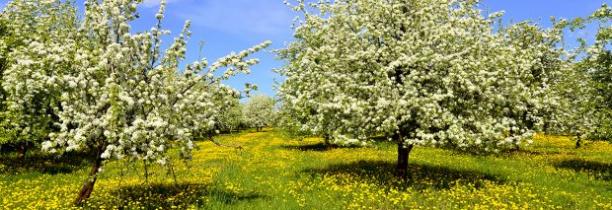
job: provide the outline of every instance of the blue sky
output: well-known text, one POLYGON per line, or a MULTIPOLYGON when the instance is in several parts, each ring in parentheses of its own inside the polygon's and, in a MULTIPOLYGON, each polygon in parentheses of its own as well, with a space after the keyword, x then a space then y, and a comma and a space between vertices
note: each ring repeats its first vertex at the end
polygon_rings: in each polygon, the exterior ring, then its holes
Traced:
MULTIPOLYGON (((176 33, 180 31, 185 21, 189 19, 193 24, 187 59, 188 62, 195 61, 201 56, 206 57, 210 62, 230 52, 245 49, 266 40, 271 40, 274 44, 265 51, 254 56, 260 58, 261 63, 253 67, 251 75, 241 75, 226 82, 228 84, 237 88, 242 88, 245 82, 256 83, 259 87, 260 93, 272 96, 275 94, 274 81, 283 80, 280 76, 275 74, 272 69, 282 67, 283 61, 277 60, 272 50, 281 48, 292 40, 291 24, 296 14, 283 4, 283 0, 169 0, 168 3, 164 27, 171 30, 174 34, 167 37, 166 43, 170 41, 176 33), (204 43, 202 54, 198 53, 202 42, 204 43)), ((549 17, 553 16, 567 18, 571 18, 587 16, 604 3, 611 4, 611 0, 483 0, 480 7, 484 12, 505 11, 504 21, 515 22, 526 20, 532 20, 545 27, 550 26, 549 17)), ((159 0, 145 0, 140 9, 142 19, 133 24, 135 30, 146 30, 153 26, 154 15, 158 8, 159 0)), ((584 30, 580 35, 594 36, 594 30, 584 30)), ((84 0, 76 0, 77 4, 82 5, 84 0)), ((0 0, 0 6, 9 1, 0 0)))

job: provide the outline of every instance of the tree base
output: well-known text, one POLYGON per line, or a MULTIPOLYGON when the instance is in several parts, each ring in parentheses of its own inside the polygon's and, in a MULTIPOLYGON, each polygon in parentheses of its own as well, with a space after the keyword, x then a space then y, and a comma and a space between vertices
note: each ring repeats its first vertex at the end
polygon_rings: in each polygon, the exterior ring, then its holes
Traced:
POLYGON ((408 181, 409 178, 408 173, 409 155, 414 145, 410 144, 411 145, 405 145, 402 143, 398 143, 398 156, 396 170, 396 174, 398 178, 408 181))
POLYGON ((94 189, 95 183, 97 179, 97 175, 101 167, 102 161, 102 160, 98 155, 95 160, 94 164, 88 176, 88 178, 84 183, 74 203, 77 206, 81 206, 91 195, 94 189))

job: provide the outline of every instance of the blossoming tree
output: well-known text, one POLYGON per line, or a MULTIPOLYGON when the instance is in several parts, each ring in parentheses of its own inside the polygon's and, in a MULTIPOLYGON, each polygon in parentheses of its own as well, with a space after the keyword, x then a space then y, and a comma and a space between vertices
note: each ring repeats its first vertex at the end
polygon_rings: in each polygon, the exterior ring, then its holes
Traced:
POLYGON ((61 90, 60 86, 48 75, 62 74, 70 70, 68 66, 74 53, 75 40, 70 39, 70 34, 76 32, 75 18, 76 10, 69 4, 58 1, 41 1, 15 0, 6 6, 0 17, 0 21, 4 24, 2 36, 0 38, 0 59, 2 63, 2 92, 3 96, 0 124, 0 144, 8 143, 17 146, 24 153, 29 146, 40 144, 48 135, 53 128, 53 123, 56 116, 53 110, 58 102, 61 90))
POLYGON ((595 127, 592 137, 599 139, 605 139, 612 143, 612 7, 606 4, 604 4, 588 18, 588 22, 597 24, 598 28, 595 39, 595 43, 591 46, 585 47, 587 56, 579 66, 584 72, 588 72, 595 83, 594 87, 596 99, 592 101, 600 102, 593 107, 599 111, 596 117, 599 123, 595 127))
MULTIPOLYGON (((376 136, 383 136, 397 143, 398 151, 397 173, 401 177, 407 177, 409 154, 414 145, 458 148, 467 150, 490 151, 515 147, 531 138, 535 129, 542 124, 541 110, 547 108, 550 102, 548 85, 549 71, 532 71, 543 64, 539 58, 540 48, 547 48, 541 42, 533 46, 520 46, 507 43, 513 41, 505 32, 495 32, 493 25, 501 14, 496 12, 485 18, 476 7, 476 1, 419 0, 390 0, 386 1, 370 0, 339 0, 332 3, 320 2, 308 6, 301 0, 295 9, 304 13, 304 19, 295 29, 295 41, 279 53, 289 64, 279 72, 287 78, 279 89, 279 95, 286 109, 290 109, 307 130, 320 135, 330 131, 336 141, 342 143, 360 143, 376 136)), ((546 36, 559 36, 553 32, 546 36)))
MULTIPOLYGON (((533 59, 536 61, 531 65, 529 70, 533 76, 536 84, 546 85, 550 92, 539 99, 543 101, 547 106, 541 109, 537 110, 538 114, 543 117, 543 129, 548 131, 561 129, 567 125, 567 118, 560 116, 568 113, 568 110, 561 112, 567 104, 563 100, 565 95, 572 95, 577 96, 584 95, 588 95, 588 85, 583 84, 589 80, 583 80, 585 75, 581 73, 574 71, 572 63, 574 57, 562 48, 557 47, 562 42, 562 34, 569 22, 565 19, 557 20, 553 18, 553 27, 544 29, 537 26, 528 21, 522 22, 500 29, 499 33, 504 36, 505 44, 529 53, 534 55, 533 59), (578 85, 577 82, 583 82, 578 85), (573 88, 567 88, 573 86, 573 88)), ((585 110, 579 110, 586 115, 580 117, 589 118, 585 110)), ((577 109, 571 111, 580 111, 577 109)), ((584 127, 589 126, 585 124, 584 127)))
POLYGON ((264 127, 272 125, 275 118, 274 113, 275 103, 274 99, 268 96, 262 95, 257 95, 251 97, 248 102, 244 106, 244 115, 246 123, 251 127, 259 131, 264 127))
MULTIPOLYGON (((21 53, 22 64, 13 67, 16 72, 35 71, 30 74, 19 74, 20 78, 5 85, 5 89, 18 90, 14 97, 30 98, 35 97, 35 92, 28 91, 37 84, 57 87, 61 92, 54 110, 57 115, 58 131, 50 134, 50 140, 43 143, 43 149, 52 153, 67 151, 84 151, 96 157, 88 177, 74 203, 80 204, 91 195, 98 174, 105 160, 118 159, 140 160, 165 164, 168 160, 167 150, 177 148, 184 158, 188 158, 193 147, 194 134, 213 130, 219 115, 225 108, 224 103, 228 104, 240 96, 239 92, 220 83, 236 74, 249 72, 249 66, 259 63, 257 59, 247 59, 250 55, 269 45, 265 42, 250 49, 228 55, 209 65, 205 59, 197 61, 180 69, 180 62, 185 58, 187 39, 190 34, 188 21, 181 33, 164 52, 161 47, 162 36, 170 32, 161 28, 165 7, 163 0, 156 16, 157 24, 148 31, 132 33, 130 22, 137 18, 136 10, 139 0, 111 0, 99 1, 85 1, 85 18, 79 19, 74 16, 76 29, 65 34, 65 43, 50 39, 51 48, 34 45, 15 53, 21 53), (39 56, 44 60, 68 61, 62 65, 45 65, 46 72, 31 67, 39 62, 22 63, 26 60, 39 60, 39 56), (32 84, 32 80, 42 82, 32 84), (215 73, 220 70, 225 72, 215 73)), ((14 7, 32 5, 33 0, 17 0, 10 3, 14 7)), ((64 30, 64 27, 55 27, 40 36, 64 30)))
POLYGON ((556 111, 551 113, 552 124, 555 132, 574 136, 576 143, 576 148, 580 147, 582 139, 601 140, 612 140, 612 97, 610 93, 612 77, 611 69, 612 55, 610 51, 611 35, 612 11, 608 5, 604 4, 588 18, 578 18, 565 24, 573 30, 584 27, 588 24, 596 24, 598 28, 595 38, 595 42, 589 46, 583 37, 578 40, 582 45, 571 54, 571 65, 562 68, 560 80, 553 87, 557 96, 556 111))

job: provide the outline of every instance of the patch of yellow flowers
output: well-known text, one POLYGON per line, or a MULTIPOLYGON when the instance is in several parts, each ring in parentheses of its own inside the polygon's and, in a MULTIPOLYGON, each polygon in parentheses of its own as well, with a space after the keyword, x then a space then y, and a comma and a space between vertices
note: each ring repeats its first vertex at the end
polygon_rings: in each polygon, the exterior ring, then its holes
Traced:
MULTIPOLYGON (((443 186, 439 186, 439 176, 451 176, 442 172, 436 172, 407 185, 405 181, 395 178, 392 170, 377 170, 356 169, 312 171, 328 166, 358 163, 362 161, 393 163, 394 150, 372 147, 313 150, 287 149, 283 146, 300 146, 318 144, 321 139, 309 138, 302 141, 290 141, 271 131, 258 133, 248 133, 220 137, 221 142, 243 145, 244 149, 238 150, 233 148, 216 146, 210 142, 199 142, 192 161, 186 163, 176 162, 175 169, 178 182, 174 181, 173 176, 160 166, 151 166, 152 173, 147 182, 143 179, 142 165, 134 166, 135 170, 125 172, 125 162, 110 162, 101 173, 92 196, 84 207, 98 209, 193 209, 202 208, 214 198, 208 193, 212 190, 219 190, 236 195, 252 192, 268 196, 276 202, 287 203, 299 208, 316 208, 321 205, 329 205, 330 209, 541 209, 564 209, 568 206, 559 205, 559 199, 572 203, 580 199, 588 199, 593 209, 612 209, 612 198, 592 195, 596 193, 587 189, 582 193, 565 192, 515 180, 500 181, 457 176, 443 186), (238 170, 231 175, 232 179, 217 179, 230 163, 238 170), (258 171, 278 170, 273 176, 258 174, 258 171), (251 179, 255 185, 242 182, 251 179)), ((86 168, 64 174, 0 174, 0 209, 75 209, 72 203, 86 174, 86 168)), ((442 165, 440 161, 447 153, 440 149, 419 148, 423 153, 416 152, 412 157, 414 172, 433 165, 442 165)), ((550 158, 539 154, 516 154, 507 158, 524 158, 537 164, 547 158, 555 160, 574 157, 574 152, 550 152, 550 158)), ((538 135, 534 148, 556 145, 561 148, 570 148, 574 145, 568 139, 538 135)), ((590 143, 589 153, 612 153, 612 147, 606 143, 590 143)), ((574 172, 541 167, 544 172, 571 176, 574 172)), ((456 156, 454 161, 461 162, 464 156, 456 156)), ((577 149, 575 153, 586 152, 577 149)), ((226 208, 233 208, 228 203, 226 208)))

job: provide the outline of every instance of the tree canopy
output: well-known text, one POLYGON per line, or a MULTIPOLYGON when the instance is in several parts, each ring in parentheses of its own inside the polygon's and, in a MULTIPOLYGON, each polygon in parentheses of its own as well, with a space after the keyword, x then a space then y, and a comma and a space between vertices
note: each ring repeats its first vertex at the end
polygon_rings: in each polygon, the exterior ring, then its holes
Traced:
POLYGON ((205 58, 181 68, 180 62, 185 59, 187 40, 190 35, 190 23, 186 22, 182 32, 167 49, 161 49, 161 37, 170 33, 161 27, 166 4, 163 0, 156 16, 157 24, 148 31, 133 33, 129 23, 137 18, 136 8, 141 1, 129 0, 86 1, 84 18, 76 14, 74 5, 57 1, 16 0, 10 2, 2 17, 13 20, 8 26, 27 43, 13 49, 10 53, 11 62, 4 74, 3 88, 7 91, 8 108, 18 113, 16 126, 22 126, 25 133, 32 134, 27 128, 37 128, 37 123, 46 123, 56 117, 54 123, 57 127, 42 144, 43 149, 52 153, 67 151, 83 151, 95 157, 93 168, 76 201, 78 205, 91 194, 99 169, 105 160, 120 159, 140 160, 165 164, 168 160, 167 150, 176 147, 184 158, 188 158, 193 147, 194 133, 214 130, 220 114, 240 95, 238 91, 222 84, 223 81, 239 73, 249 73, 249 66, 259 63, 257 59, 248 59, 250 55, 269 45, 265 42, 250 49, 227 55, 209 65, 205 58), (214 74, 220 70, 225 70, 219 77, 214 74))
POLYGON ((259 132, 263 127, 270 126, 274 123, 275 117, 275 100, 269 96, 261 95, 257 95, 251 97, 244 106, 244 115, 246 123, 251 127, 256 128, 259 132))
POLYGON ((413 145, 433 146, 488 151, 510 148, 529 140, 543 123, 543 112, 552 102, 549 86, 556 70, 549 63, 561 62, 559 56, 544 57, 543 52, 555 52, 554 43, 560 41, 560 32, 556 30, 544 31, 532 34, 540 36, 540 41, 526 42, 532 38, 514 34, 530 28, 518 26, 513 30, 495 30, 494 25, 501 16, 500 12, 484 17, 476 7, 476 1, 412 0, 395 0, 385 1, 365 0, 349 1, 341 0, 330 3, 322 2, 310 5, 319 13, 312 14, 302 1, 296 9, 304 13, 304 21, 295 29, 295 41, 279 53, 290 63, 279 72, 287 78, 278 91, 283 103, 292 110, 311 132, 322 134, 330 131, 338 140, 350 143, 366 141, 374 136, 382 135, 397 142, 400 154, 399 173, 404 174, 408 154, 413 145))

